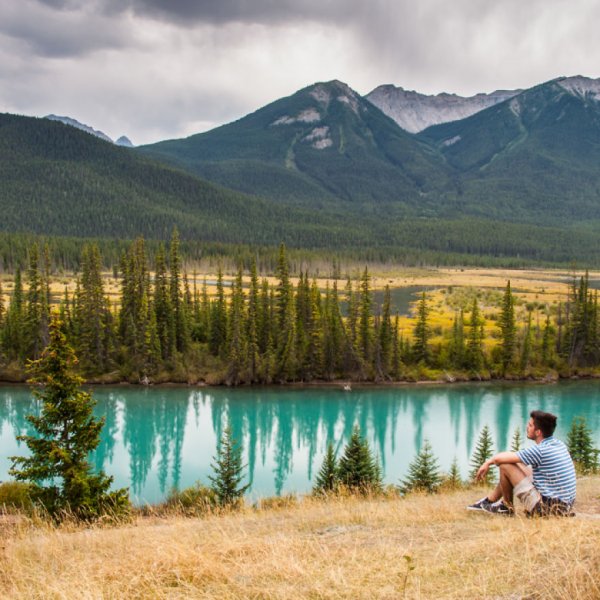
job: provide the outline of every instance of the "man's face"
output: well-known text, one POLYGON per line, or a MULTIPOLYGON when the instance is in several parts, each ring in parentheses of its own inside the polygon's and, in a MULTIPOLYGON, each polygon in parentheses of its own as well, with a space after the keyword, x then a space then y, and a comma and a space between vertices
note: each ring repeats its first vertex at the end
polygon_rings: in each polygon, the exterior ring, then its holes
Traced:
POLYGON ((539 430, 536 430, 533 418, 530 418, 527 424, 526 431, 527 438, 531 440, 535 440, 536 438, 536 432, 539 430))

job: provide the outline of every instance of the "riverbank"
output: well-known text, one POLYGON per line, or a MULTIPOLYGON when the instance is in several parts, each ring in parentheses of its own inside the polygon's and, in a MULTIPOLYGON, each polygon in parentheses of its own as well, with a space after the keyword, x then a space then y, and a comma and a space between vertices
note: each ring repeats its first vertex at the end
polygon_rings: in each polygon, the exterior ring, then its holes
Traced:
POLYGON ((597 575, 600 570, 600 476, 579 480, 577 518, 527 519, 519 512, 515 518, 468 513, 464 507, 482 492, 476 489, 425 496, 414 495, 402 499, 349 497, 322 501, 309 498, 271 508, 200 518, 166 517, 139 517, 127 526, 107 528, 30 528, 14 524, 3 528, 0 545, 0 596, 4 598, 252 598, 517 598, 590 599, 600 597, 597 575))
MULTIPOLYGON (((600 379, 600 372, 596 367, 587 369, 576 369, 574 373, 561 373, 554 371, 520 376, 515 374, 507 377, 494 377, 488 372, 480 374, 470 374, 463 372, 452 372, 445 370, 427 369, 429 377, 419 378, 413 374, 405 379, 395 380, 386 379, 374 380, 354 379, 350 378, 330 380, 321 379, 306 381, 288 381, 265 383, 229 385, 225 383, 202 380, 183 381, 179 380, 166 380, 154 381, 149 378, 145 380, 130 380, 110 376, 84 379, 83 384, 87 386, 158 387, 215 388, 300 388, 304 387, 347 388, 404 387, 414 385, 438 385, 471 383, 475 384, 488 383, 521 383, 548 384, 564 381, 571 381, 600 379)), ((0 372, 0 385, 29 386, 25 372, 19 377, 3 378, 0 372)))

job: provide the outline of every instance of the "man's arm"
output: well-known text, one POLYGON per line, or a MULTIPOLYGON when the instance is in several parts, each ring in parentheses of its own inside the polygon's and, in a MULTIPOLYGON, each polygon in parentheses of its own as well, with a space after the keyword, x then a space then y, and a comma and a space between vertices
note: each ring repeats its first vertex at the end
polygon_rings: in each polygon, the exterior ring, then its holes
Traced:
POLYGON ((476 480, 478 481, 483 479, 486 475, 491 465, 498 465, 512 463, 512 464, 516 463, 521 462, 521 460, 516 452, 500 452, 492 457, 482 464, 478 471, 476 475, 476 480))

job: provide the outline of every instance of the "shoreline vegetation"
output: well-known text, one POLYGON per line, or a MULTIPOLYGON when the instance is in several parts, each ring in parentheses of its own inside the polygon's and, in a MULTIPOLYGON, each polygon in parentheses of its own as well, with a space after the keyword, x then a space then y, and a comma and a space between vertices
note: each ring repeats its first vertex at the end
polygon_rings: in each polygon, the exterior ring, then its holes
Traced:
POLYGON ((532 272, 428 272, 406 273, 401 284, 424 286, 406 315, 395 311, 391 286, 403 278, 382 270, 374 277, 367 268, 345 275, 339 263, 332 264, 329 276, 320 278, 290 264, 284 244, 280 247, 277 267, 271 275, 259 277, 256 257, 227 279, 219 266, 214 281, 187 271, 182 258, 176 230, 167 249, 161 244, 151 258, 141 237, 130 245, 109 277, 102 270, 103 260, 96 245, 85 245, 76 276, 56 281, 48 248, 33 244, 28 251, 28 264, 0 283, 0 382, 25 382, 27 361, 38 360, 47 344, 51 312, 57 312, 65 326, 66 339, 79 357, 78 373, 88 384, 112 383, 238 385, 370 383, 374 384, 500 380, 541 381, 600 376, 600 330, 595 279, 586 274, 548 273, 534 281, 532 272))
POLYGON ((464 507, 488 489, 479 487, 446 491, 433 495, 414 493, 406 495, 344 495, 266 498, 256 505, 192 516, 179 506, 168 511, 137 513, 128 523, 85 525, 67 521, 59 525, 0 516, 1 544, 0 595, 7 598, 160 597, 182 598, 187 597, 224 598, 255 597, 300 598, 485 598, 518 597, 592 600, 600 595, 597 573, 600 569, 600 476, 579 477, 576 518, 526 518, 519 506, 515 518, 471 514, 464 507))

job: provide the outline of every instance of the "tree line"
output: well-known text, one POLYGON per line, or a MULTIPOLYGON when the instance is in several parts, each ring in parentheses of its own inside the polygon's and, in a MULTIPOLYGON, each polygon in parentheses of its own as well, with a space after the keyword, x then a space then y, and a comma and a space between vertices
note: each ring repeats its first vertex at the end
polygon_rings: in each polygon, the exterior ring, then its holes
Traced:
POLYGON ((432 308, 425 292, 418 302, 412 331, 401 331, 398 314, 393 314, 390 287, 386 286, 381 305, 375 305, 370 273, 366 267, 358 279, 334 279, 323 289, 302 270, 293 284, 286 248, 280 245, 274 282, 259 277, 256 258, 250 259, 248 282, 241 264, 233 281, 225 282, 222 269, 217 269, 216 294, 209 294, 206 279, 201 284, 185 270, 179 236, 175 230, 167 247, 160 243, 152 254, 143 238, 138 238, 122 253, 117 271, 120 289, 116 302, 108 299, 103 278, 103 260, 97 244, 84 245, 75 290, 55 299, 50 289, 53 261, 49 247, 32 244, 28 250, 28 263, 24 273, 17 267, 10 304, 0 303, 0 329, 1 371, 5 379, 18 378, 28 360, 37 360, 48 342, 51 306, 58 300, 58 311, 65 326, 65 336, 78 355, 80 373, 90 380, 148 382, 199 380, 227 384, 303 382, 319 380, 392 381, 428 378, 450 372, 468 378, 542 376, 550 370, 571 375, 577 369, 592 369, 600 364, 600 335, 597 292, 591 289, 587 273, 569 287, 568 299, 552 311, 546 308, 543 322, 533 320, 534 305, 526 305, 526 322, 516 323, 515 298, 507 281, 491 344, 484 329, 485 320, 476 293, 468 306, 455 310, 452 328, 431 327, 432 308))

